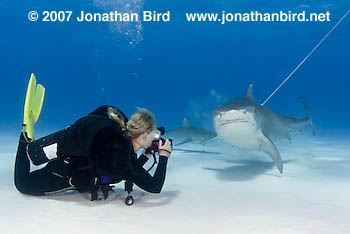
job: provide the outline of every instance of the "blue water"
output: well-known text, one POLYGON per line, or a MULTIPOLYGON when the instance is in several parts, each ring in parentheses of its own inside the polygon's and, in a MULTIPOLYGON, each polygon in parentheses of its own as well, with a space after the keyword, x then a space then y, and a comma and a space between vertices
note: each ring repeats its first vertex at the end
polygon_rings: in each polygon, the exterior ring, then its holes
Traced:
MULTIPOLYGON (((30 74, 34 72, 38 81, 46 87, 45 103, 36 130, 46 132, 58 130, 87 114, 99 105, 108 104, 117 106, 129 116, 139 107, 147 108, 156 114, 158 124, 170 129, 179 126, 185 116, 195 125, 212 129, 210 115, 214 108, 246 93, 249 83, 254 83, 254 96, 261 104, 270 94, 312 49, 349 8, 347 1, 305 1, 304 6, 297 1, 204 1, 61 1, 57 3, 37 1, 6 1, 0 2, 0 20, 2 32, 0 39, 1 62, 0 67, 2 84, 0 88, 1 111, 0 130, 4 132, 18 134, 21 127, 25 94, 30 74), (124 23, 30 22, 27 17, 28 11, 61 10, 104 12, 116 9, 120 11, 127 9, 138 11, 144 10, 171 11, 171 22, 124 23), (252 10, 271 12, 293 10, 297 11, 318 12, 331 11, 331 22, 252 23, 188 23, 185 17, 185 12, 214 12, 229 11, 248 12, 252 10)), ((348 16, 333 33, 272 99, 265 105, 274 111, 287 116, 305 117, 306 113, 297 96, 302 94, 309 103, 314 124, 318 132, 347 133, 350 127, 349 93, 350 16, 348 16)))

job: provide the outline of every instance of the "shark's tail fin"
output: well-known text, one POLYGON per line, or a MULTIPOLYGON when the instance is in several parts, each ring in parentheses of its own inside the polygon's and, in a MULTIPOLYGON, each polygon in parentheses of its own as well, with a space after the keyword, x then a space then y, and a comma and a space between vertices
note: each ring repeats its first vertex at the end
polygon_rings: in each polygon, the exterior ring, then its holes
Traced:
POLYGON ((301 95, 300 98, 306 110, 307 114, 307 118, 310 122, 311 127, 312 127, 313 134, 315 137, 316 133, 315 135, 315 131, 312 121, 312 119, 309 107, 305 100, 301 95))

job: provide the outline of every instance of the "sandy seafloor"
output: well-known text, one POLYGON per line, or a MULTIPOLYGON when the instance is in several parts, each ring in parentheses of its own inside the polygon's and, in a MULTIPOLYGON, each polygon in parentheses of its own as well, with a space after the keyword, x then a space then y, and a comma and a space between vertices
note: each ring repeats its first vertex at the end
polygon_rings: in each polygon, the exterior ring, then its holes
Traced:
POLYGON ((167 176, 163 191, 159 194, 151 194, 134 187, 135 204, 129 207, 124 204, 126 194, 123 190, 124 183, 118 184, 107 200, 90 202, 88 194, 80 194, 73 191, 51 196, 37 197, 23 195, 16 190, 13 183, 13 168, 17 142, 16 137, 1 137, 0 191, 1 211, 0 225, 2 234, 13 233, 135 233, 252 233, 256 234, 263 233, 296 234, 311 233, 320 234, 324 233, 341 234, 350 233, 350 137, 312 137, 303 135, 294 137, 292 144, 287 141, 280 142, 277 146, 284 161, 284 172, 281 176, 269 157, 263 153, 239 150, 219 141, 210 143, 204 146, 192 144, 183 145, 177 149, 187 149, 187 151, 175 150, 169 160, 167 176))

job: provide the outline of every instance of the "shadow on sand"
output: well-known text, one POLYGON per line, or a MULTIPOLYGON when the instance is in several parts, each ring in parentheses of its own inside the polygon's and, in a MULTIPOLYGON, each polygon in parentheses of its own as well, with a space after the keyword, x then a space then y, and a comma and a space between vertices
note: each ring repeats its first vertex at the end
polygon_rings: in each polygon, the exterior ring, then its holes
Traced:
MULTIPOLYGON (((109 196, 105 201, 102 194, 103 193, 99 193, 99 199, 95 201, 90 201, 90 193, 80 193, 76 191, 68 191, 60 193, 45 196, 36 198, 45 199, 77 203, 87 206, 93 207, 95 206, 112 205, 110 204, 117 205, 124 204, 125 200, 127 196, 127 192, 120 188, 115 188, 114 191, 110 191, 109 196)), ((134 206, 141 207, 150 207, 163 206, 169 204, 179 195, 179 191, 163 191, 159 194, 154 194, 143 191, 139 189, 135 188, 132 194, 134 201, 134 206)))
POLYGON ((140 207, 153 207, 164 206, 170 204, 173 200, 179 196, 179 191, 163 191, 159 194, 155 194, 149 193, 139 190, 134 190, 133 194, 135 201, 135 206, 140 207))
MULTIPOLYGON (((273 162, 269 162, 253 160, 227 160, 227 162, 234 165, 229 167, 220 169, 216 168, 203 168, 203 169, 217 172, 217 176, 220 180, 231 181, 244 181, 251 180, 258 176, 263 174, 268 175, 280 177, 283 175, 277 175, 278 170, 276 174, 266 173, 268 171, 274 168, 273 162)), ((287 161, 283 161, 284 164, 287 164, 293 161, 289 160, 287 161)))

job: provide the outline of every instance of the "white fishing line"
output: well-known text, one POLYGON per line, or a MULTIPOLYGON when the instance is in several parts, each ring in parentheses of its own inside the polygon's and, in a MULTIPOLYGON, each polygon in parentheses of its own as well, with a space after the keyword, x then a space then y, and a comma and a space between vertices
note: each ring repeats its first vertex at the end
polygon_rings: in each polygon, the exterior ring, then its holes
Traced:
POLYGON ((287 77, 273 92, 261 105, 264 105, 284 84, 300 67, 313 53, 323 42, 335 29, 348 14, 349 14, 350 10, 348 10, 345 14, 333 27, 322 39, 312 50, 299 64, 287 77))

